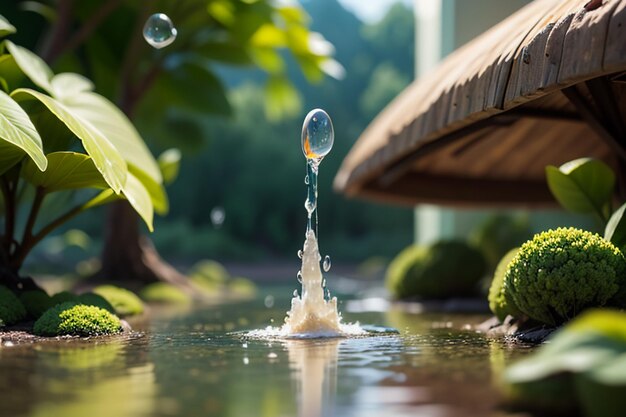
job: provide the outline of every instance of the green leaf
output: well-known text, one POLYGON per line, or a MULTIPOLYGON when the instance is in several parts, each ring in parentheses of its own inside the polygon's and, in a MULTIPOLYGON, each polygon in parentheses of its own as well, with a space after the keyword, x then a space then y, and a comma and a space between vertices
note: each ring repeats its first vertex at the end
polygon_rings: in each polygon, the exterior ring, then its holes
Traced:
POLYGON ((75 109, 71 109, 60 102, 42 93, 29 89, 18 89, 12 93, 12 97, 19 101, 33 99, 39 100, 42 103, 64 123, 77 137, 81 139, 84 147, 87 152, 92 158, 95 165, 102 174, 106 181, 116 193, 119 193, 126 182, 126 178, 128 171, 126 164, 120 153, 100 130, 96 129, 93 124, 78 115, 75 109))
POLYGON ((51 93, 52 91, 52 87, 50 81, 53 76, 53 72, 43 60, 32 52, 25 48, 14 44, 10 40, 5 40, 4 43, 10 53, 21 70, 34 84, 51 93))
POLYGON ((291 116, 299 113, 301 106, 301 100, 300 96, 295 88, 286 78, 277 76, 270 77, 266 85, 265 108, 267 117, 271 120, 278 120, 286 116, 291 116))
POLYGON ((604 238, 610 241, 618 247, 622 249, 626 246, 626 216, 624 216, 626 209, 626 203, 613 213, 613 214, 609 220, 605 229, 604 238))
POLYGON ((168 185, 174 182, 177 177, 179 172, 181 156, 181 152, 177 148, 173 148, 165 151, 158 157, 158 162, 162 175, 164 184, 168 185))
POLYGON ((130 166, 128 171, 131 173, 140 181, 148 193, 155 211, 159 214, 163 215, 167 213, 169 209, 169 202, 164 188, 162 184, 155 181, 142 171, 130 166))
POLYGON ((0 16, 0 37, 4 37, 5 36, 16 32, 16 28, 12 25, 10 24, 8 20, 1 15, 0 16))
POLYGON ((61 190, 84 188, 91 188, 108 189, 108 185, 96 167, 91 157, 84 154, 73 152, 55 152, 47 155, 48 163, 48 167, 46 171, 41 173, 30 160, 22 167, 22 177, 30 183, 36 186, 45 188, 49 192, 53 192, 61 190))
POLYGON ((38 170, 42 171, 46 169, 47 163, 46 158, 43 152, 42 141, 37 131, 25 111, 8 95, 0 90, 0 173, 3 173, 22 159, 26 153, 36 164, 38 170))
POLYGON ((615 175, 611 168, 601 161, 588 158, 581 158, 564 164, 559 168, 552 166, 545 167, 548 185, 556 200, 567 210, 578 213, 595 213, 606 222, 604 209, 610 202, 615 183, 615 175))
POLYGON ((18 66, 13 56, 5 54, 0 56, 0 77, 3 81, 3 87, 7 93, 8 93, 18 87, 21 82, 26 78, 23 73, 18 66))
POLYGON ((89 80, 81 75, 73 73, 61 73, 54 76, 51 80, 52 96, 62 101, 65 99, 81 93, 93 91, 94 87, 93 83, 89 80))
POLYGON ((123 194, 131 205, 144 221, 151 232, 153 231, 153 221, 154 209, 150 195, 146 188, 137 177, 136 177, 131 173, 129 173, 124 189, 123 194))
POLYGON ((154 181, 158 183, 162 182, 161 174, 157 163, 141 137, 131 122, 115 105, 105 98, 95 93, 86 90, 88 80, 84 81, 82 93, 77 93, 64 95, 61 101, 76 116, 87 122, 101 133, 119 152, 128 164, 142 171, 154 181))

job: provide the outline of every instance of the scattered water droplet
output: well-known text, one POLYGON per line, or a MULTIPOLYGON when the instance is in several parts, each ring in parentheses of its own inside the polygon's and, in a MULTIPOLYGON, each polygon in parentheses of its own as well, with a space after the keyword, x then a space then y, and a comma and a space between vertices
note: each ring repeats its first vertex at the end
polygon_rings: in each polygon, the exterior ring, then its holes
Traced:
POLYGON ((223 208, 219 206, 215 206, 211 211, 210 214, 210 218, 212 223, 215 228, 217 228, 221 227, 225 219, 225 212, 223 208))
POLYGON ((334 141, 334 131, 331 119, 325 111, 321 109, 314 109, 309 112, 305 118, 302 129, 302 133, 301 137, 303 153, 307 159, 315 159, 320 160, 329 153, 332 148, 334 141))
POLYGON ((325 277, 322 281, 322 287, 325 288, 326 288, 326 281, 325 277))
POLYGON ((294 289, 293 296, 294 297, 299 297, 299 294, 297 288, 295 291, 294 289))
POLYGON ((144 25, 143 32, 144 39, 153 47, 157 49, 163 48, 173 43, 177 35, 177 31, 169 17, 162 13, 156 13, 149 17, 144 25))
POLYGON ((274 305, 275 300, 273 296, 271 295, 267 295, 264 300, 264 304, 266 308, 272 308, 274 305))
POLYGON ((248 365, 249 363, 249 359, 248 357, 244 357, 243 359, 243 363, 244 365, 248 365))
POLYGON ((299 259, 302 259, 303 254, 302 250, 298 250, 297 254, 299 259))
POLYGON ((326 273, 327 272, 331 269, 331 259, 329 255, 326 255, 323 262, 323 269, 326 273))
POLYGON ((242 348, 246 349, 248 346, 248 344, 244 342, 242 345, 242 348))
POLYGON ((298 271, 297 275, 297 279, 300 284, 302 284, 302 275, 301 271, 298 271))
POLYGON ((309 185, 309 177, 310 176, 306 175, 304 181, 305 184, 308 185, 309 185))
POLYGON ((279 356, 276 353, 272 352, 271 352, 266 356, 270 359, 275 359, 279 356))
POLYGON ((309 214, 309 216, 312 214, 316 207, 316 201, 313 201, 307 198, 307 199, 305 202, 305 208, 309 214))

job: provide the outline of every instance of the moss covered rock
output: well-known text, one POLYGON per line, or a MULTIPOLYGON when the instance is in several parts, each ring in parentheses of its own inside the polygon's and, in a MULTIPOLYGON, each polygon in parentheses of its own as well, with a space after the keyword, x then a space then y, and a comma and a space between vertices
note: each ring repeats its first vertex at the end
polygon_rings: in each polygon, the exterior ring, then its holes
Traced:
POLYGON ((26 318, 27 312, 24 306, 13 292, 4 286, 0 286, 0 320, 5 326, 14 324, 26 318))
POLYGON ((489 291, 488 298, 490 310, 496 315, 500 321, 504 321, 505 317, 508 315, 519 318, 523 315, 514 303, 511 297, 506 294, 504 290, 504 277, 509 264, 519 250, 519 248, 514 248, 505 254, 496 267, 489 291))
POLYGON ((29 316, 34 319, 38 319, 45 311, 52 307, 56 304, 53 300, 46 292, 39 290, 33 290, 31 291, 26 291, 20 294, 19 298, 22 303, 27 311, 29 316))
POLYGON ((504 276, 504 290, 512 299, 521 312, 533 319, 549 325, 558 325, 572 318, 586 308, 603 306, 617 294, 626 272, 626 261, 620 250, 597 234, 573 228, 560 228, 538 234, 531 240, 522 245, 516 256, 512 259, 504 276))
POLYGON ((68 291, 63 291, 53 295, 51 298, 53 303, 52 306, 63 303, 71 301, 75 301, 77 296, 75 294, 71 293, 68 291))
POLYGON ((80 304, 73 302, 65 302, 54 307, 48 310, 35 322, 34 329, 34 333, 41 336, 52 336, 67 335, 88 336, 114 334, 122 331, 122 326, 119 318, 107 311, 99 307, 80 304))
POLYGON ((110 312, 110 313, 117 314, 114 308, 105 298, 98 294, 92 292, 88 292, 77 296, 74 300, 78 303, 81 304, 94 306, 102 308, 110 312))
POLYGON ((153 303, 170 304, 187 304, 191 302, 190 296, 177 287, 168 283, 158 282, 157 283, 149 284, 141 290, 140 295, 143 300, 153 303))
POLYGON ((425 298, 443 298, 455 296, 466 296, 474 293, 479 282, 485 271, 485 262, 482 255, 479 251, 460 241, 446 241, 427 246, 411 246, 402 251, 389 265, 386 276, 386 284, 391 293, 398 298, 417 296, 425 298))
POLYGON ((93 292, 103 297, 114 309, 116 314, 120 316, 128 316, 140 314, 144 311, 144 304, 138 296, 129 290, 111 285, 104 285, 95 288, 93 292))

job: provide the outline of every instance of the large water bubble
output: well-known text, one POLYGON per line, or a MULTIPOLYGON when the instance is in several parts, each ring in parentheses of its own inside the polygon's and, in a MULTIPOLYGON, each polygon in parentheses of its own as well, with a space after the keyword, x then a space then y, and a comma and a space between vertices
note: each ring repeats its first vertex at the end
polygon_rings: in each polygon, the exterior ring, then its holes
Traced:
POLYGON ((169 17, 162 13, 157 13, 150 16, 145 23, 143 30, 143 34, 146 41, 153 47, 159 49, 163 48, 173 43, 177 35, 177 31, 169 17))
POLYGON ((308 113, 304 120, 301 139, 302 141, 302 149, 305 156, 308 160, 320 160, 331 151, 334 141, 334 131, 331 119, 327 113, 321 109, 314 109, 308 113))

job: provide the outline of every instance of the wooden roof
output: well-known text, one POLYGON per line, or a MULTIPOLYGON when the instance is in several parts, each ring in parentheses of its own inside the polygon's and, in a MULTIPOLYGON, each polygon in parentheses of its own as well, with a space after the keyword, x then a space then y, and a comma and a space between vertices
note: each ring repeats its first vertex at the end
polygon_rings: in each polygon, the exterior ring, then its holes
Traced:
POLYGON ((448 205, 516 205, 539 206, 554 204, 545 182, 545 165, 557 165, 582 156, 600 158, 616 166, 618 152, 625 154, 623 122, 626 118, 626 0, 606 0, 596 9, 593 1, 585 10, 586 0, 536 0, 450 55, 431 73, 415 81, 382 111, 363 133, 345 159, 335 179, 335 189, 348 195, 409 204, 424 202, 448 205))

